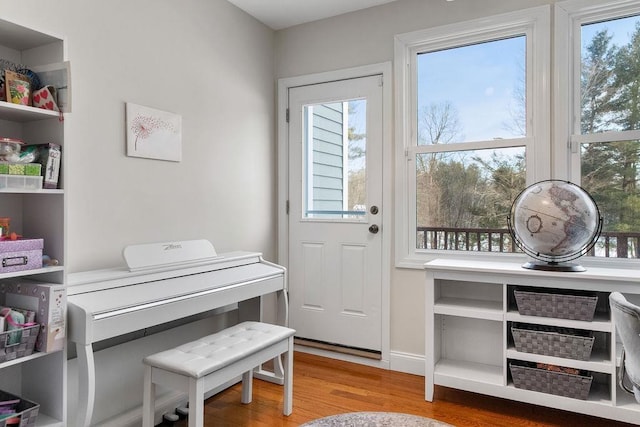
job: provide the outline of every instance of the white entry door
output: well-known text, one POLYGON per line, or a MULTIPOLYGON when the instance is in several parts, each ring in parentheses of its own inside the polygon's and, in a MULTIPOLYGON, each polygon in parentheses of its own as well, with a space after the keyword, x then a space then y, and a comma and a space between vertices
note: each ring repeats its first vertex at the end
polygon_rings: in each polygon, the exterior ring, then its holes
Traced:
POLYGON ((289 273, 290 325, 297 330, 296 337, 381 352, 382 320, 381 312, 382 278, 382 216, 384 212, 382 204, 382 128, 383 120, 382 93, 382 76, 377 75, 298 87, 289 89, 289 273))

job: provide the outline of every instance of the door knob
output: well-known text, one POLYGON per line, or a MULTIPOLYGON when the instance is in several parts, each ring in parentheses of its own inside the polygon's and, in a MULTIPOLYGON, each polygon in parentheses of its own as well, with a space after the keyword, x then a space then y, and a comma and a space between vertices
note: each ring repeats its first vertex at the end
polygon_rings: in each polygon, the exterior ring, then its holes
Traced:
POLYGON ((378 233, 379 229, 378 225, 374 224, 369 227, 369 233, 370 231, 373 235, 374 234, 378 233))

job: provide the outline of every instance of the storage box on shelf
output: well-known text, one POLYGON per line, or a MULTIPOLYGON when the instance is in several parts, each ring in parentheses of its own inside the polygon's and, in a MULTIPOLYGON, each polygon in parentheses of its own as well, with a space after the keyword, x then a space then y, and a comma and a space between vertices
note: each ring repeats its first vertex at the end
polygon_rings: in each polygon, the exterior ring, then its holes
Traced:
POLYGON ((513 323, 510 328, 513 338, 516 350, 520 352, 581 360, 589 360, 595 339, 591 331, 586 331, 569 328, 550 327, 542 325, 521 324, 513 323))
POLYGON ((42 165, 38 163, 20 163, 0 162, 0 175, 20 175, 37 176, 41 176, 42 165))
POLYGON ((42 189, 43 185, 43 176, 16 175, 0 174, 0 190, 4 189, 23 190, 38 190, 42 189))
POLYGON ((515 387, 523 389, 579 399, 586 400, 589 394, 593 377, 586 372, 567 372, 565 367, 557 367, 557 370, 534 366, 529 366, 521 362, 511 362, 509 365, 515 387))
POLYGON ((10 283, 0 283, 0 305, 23 308, 35 312, 35 321, 40 331, 35 342, 35 349, 40 352, 49 352, 58 351, 63 349, 66 336, 66 290, 58 284, 50 284, 21 278, 11 280, 10 283))
POLYGON ((640 405, 619 388, 616 380, 619 361, 620 345, 616 339, 607 299, 609 293, 614 290, 640 297, 640 277, 632 270, 591 268, 581 273, 534 271, 521 268, 521 264, 440 259, 426 263, 425 398, 432 401, 435 385, 456 388, 539 405, 574 411, 636 424, 640 424, 640 405), (526 292, 530 301, 522 308, 516 300, 516 292, 526 292))
POLYGON ((0 240, 0 273, 4 273, 37 269, 42 267, 43 244, 43 239, 20 239, 16 240, 0 240))
POLYGON ((43 187, 47 189, 54 189, 58 188, 59 178, 61 166, 62 150, 60 145, 55 143, 47 143, 45 144, 40 144, 36 145, 39 155, 39 160, 42 166, 42 172, 44 180, 43 187))
POLYGON ((593 319, 598 298, 596 295, 576 295, 577 291, 571 294, 565 293, 555 293, 536 291, 523 291, 515 289, 514 293, 519 313, 523 315, 590 321, 593 319))

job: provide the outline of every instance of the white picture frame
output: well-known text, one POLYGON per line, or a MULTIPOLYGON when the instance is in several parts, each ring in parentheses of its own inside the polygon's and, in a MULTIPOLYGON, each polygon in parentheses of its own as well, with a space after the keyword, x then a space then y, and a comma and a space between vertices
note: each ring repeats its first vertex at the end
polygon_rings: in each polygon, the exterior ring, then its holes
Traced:
POLYGON ((177 114, 159 110, 131 103, 126 103, 126 126, 127 156, 170 161, 180 162, 182 150, 181 143, 181 116, 177 114))

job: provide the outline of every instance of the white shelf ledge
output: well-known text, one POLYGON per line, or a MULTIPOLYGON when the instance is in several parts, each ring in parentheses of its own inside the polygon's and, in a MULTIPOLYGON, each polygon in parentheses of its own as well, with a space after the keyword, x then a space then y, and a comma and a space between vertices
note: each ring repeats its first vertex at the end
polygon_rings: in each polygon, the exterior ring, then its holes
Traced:
POLYGON ((504 317, 502 303, 498 301, 489 301, 473 299, 444 297, 437 300, 434 306, 434 313, 455 316, 476 318, 488 320, 503 321, 504 317))
POLYGON ((0 363, 0 369, 6 368, 15 365, 21 364, 26 362, 32 360, 42 357, 45 357, 56 352, 40 352, 34 351, 31 355, 25 356, 11 360, 0 363))
POLYGON ((586 361, 542 355, 517 351, 515 348, 508 348, 506 354, 507 359, 512 359, 531 362, 538 362, 548 364, 604 373, 610 375, 615 375, 615 370, 614 363, 607 359, 607 355, 605 351, 593 350, 590 360, 586 361))
POLYGON ((469 381, 484 384, 490 384, 502 386, 504 383, 503 370, 502 366, 489 365, 472 362, 448 359, 440 359, 436 365, 434 371, 435 384, 447 386, 452 385, 453 380, 469 381))
POLYGON ((35 426, 38 427, 63 427, 63 423, 59 420, 51 417, 46 414, 45 414, 40 411, 36 419, 36 423, 35 426))
POLYGON ((8 273, 0 273, 0 279, 10 278, 15 277, 23 277, 27 278, 30 276, 55 272, 59 272, 64 270, 64 267, 59 265, 60 266, 47 267, 38 269, 26 270, 19 271, 8 273))
POLYGON ((535 324, 568 328, 605 332, 612 332, 613 328, 611 321, 602 317, 595 317, 593 321, 585 321, 565 319, 547 317, 537 316, 529 316, 521 315, 516 311, 508 311, 505 316, 505 320, 514 322, 535 324))
POLYGON ((0 101, 0 119, 9 120, 17 122, 23 122, 41 120, 55 118, 59 117, 61 113, 50 110, 6 102, 4 101, 0 101))
POLYGON ((0 194, 56 194, 60 195, 64 194, 64 190, 60 189, 22 189, 4 188, 0 190, 0 194))

